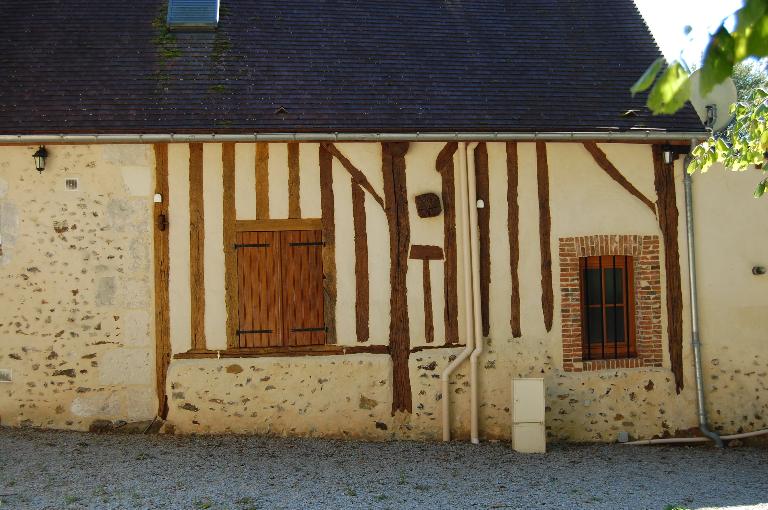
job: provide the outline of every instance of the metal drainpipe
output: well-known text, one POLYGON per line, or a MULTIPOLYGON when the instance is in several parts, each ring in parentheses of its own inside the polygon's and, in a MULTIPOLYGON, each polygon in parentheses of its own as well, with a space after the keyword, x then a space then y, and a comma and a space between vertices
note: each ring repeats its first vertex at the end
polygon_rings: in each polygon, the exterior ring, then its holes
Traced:
MULTIPOLYGON (((688 171, 691 155, 685 157, 684 172, 684 185, 686 216, 686 224, 688 251, 691 321, 691 337, 694 357, 695 377, 696 383, 699 427, 702 434, 712 440, 719 449, 724 447, 721 437, 709 429, 705 404, 701 355, 701 345, 699 336, 698 313, 697 284, 695 258, 694 225, 692 187, 692 180, 688 171)), ((695 147, 695 140, 691 148, 695 147)))

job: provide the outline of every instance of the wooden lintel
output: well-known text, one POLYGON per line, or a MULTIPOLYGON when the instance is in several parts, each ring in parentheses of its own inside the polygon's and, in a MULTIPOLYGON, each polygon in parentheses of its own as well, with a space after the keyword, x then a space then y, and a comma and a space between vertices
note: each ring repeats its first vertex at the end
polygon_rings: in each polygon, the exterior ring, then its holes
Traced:
POLYGON ((428 350, 441 349, 445 349, 464 348, 465 346, 464 344, 456 343, 451 344, 431 345, 424 345, 418 346, 411 348, 410 352, 415 353, 428 350))
POLYGON ((582 144, 592 156, 595 161, 607 174, 627 191, 647 206, 656 215, 656 208, 653 202, 648 198, 623 176, 619 170, 611 163, 604 151, 599 148, 595 142, 586 142, 582 144))
POLYGON ((275 357, 323 356, 332 355, 359 354, 389 354, 389 348, 385 345, 366 345, 352 346, 330 345, 311 345, 309 346, 283 347, 268 347, 241 349, 228 349, 219 351, 213 350, 193 350, 174 355, 174 359, 196 359, 219 358, 242 358, 275 357))
POLYGON ((298 230, 321 230, 322 226, 320 218, 292 218, 290 219, 268 219, 246 220, 238 220, 235 224, 235 231, 239 232, 256 231, 275 231, 298 230))

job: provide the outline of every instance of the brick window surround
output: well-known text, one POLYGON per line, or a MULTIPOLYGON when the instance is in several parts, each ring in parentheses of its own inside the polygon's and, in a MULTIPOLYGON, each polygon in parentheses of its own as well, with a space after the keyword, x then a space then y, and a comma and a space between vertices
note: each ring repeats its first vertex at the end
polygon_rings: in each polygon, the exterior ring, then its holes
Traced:
POLYGON ((570 372, 592 371, 604 369, 654 367, 662 367, 661 282, 659 252, 660 241, 658 236, 644 235, 594 235, 590 236, 559 238, 559 244, 563 355, 564 370, 570 372), (634 282, 636 338, 637 357, 599 360, 582 360, 582 339, 580 277, 579 258, 604 255, 631 256, 634 262, 634 282))

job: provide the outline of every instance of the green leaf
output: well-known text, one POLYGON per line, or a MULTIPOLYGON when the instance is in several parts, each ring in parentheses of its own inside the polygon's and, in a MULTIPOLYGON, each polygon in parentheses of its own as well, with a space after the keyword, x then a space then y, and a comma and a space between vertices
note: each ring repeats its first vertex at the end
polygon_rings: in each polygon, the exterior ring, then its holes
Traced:
POLYGON ((666 69, 666 70, 657 81, 650 93, 648 99, 647 104, 654 114, 673 114, 684 106, 690 95, 690 89, 689 76, 684 70, 680 63, 676 62, 666 69))
POLYGON ((754 198, 759 198, 765 194, 766 190, 767 187, 768 189, 768 180, 764 179, 758 185, 754 193, 754 198))
POLYGON ((747 34, 746 51, 745 58, 750 56, 760 58, 768 56, 768 14, 763 14, 762 18, 756 21, 747 34))
POLYGON ((768 9, 768 3, 764 0, 746 0, 744 6, 735 13, 736 17, 736 27, 734 33, 743 33, 764 15, 768 9))
POLYGON ((733 37, 722 24, 717 32, 713 35, 706 50, 702 67, 700 91, 702 95, 706 95, 718 84, 722 82, 732 74, 735 60, 735 43, 733 37))
POLYGON ((649 66, 644 73, 631 88, 630 90, 633 96, 639 92, 647 90, 653 83, 665 62, 664 58, 660 57, 649 66))

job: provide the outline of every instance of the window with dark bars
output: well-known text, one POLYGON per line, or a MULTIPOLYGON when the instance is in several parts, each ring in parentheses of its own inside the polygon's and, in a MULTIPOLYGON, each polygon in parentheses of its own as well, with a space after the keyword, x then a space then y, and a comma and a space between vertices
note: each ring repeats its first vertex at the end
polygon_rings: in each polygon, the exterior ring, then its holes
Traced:
POLYGON ((587 360, 616 359, 636 356, 634 313, 634 297, 633 262, 630 256, 594 256, 580 259, 581 304, 582 316, 582 359, 587 360))

